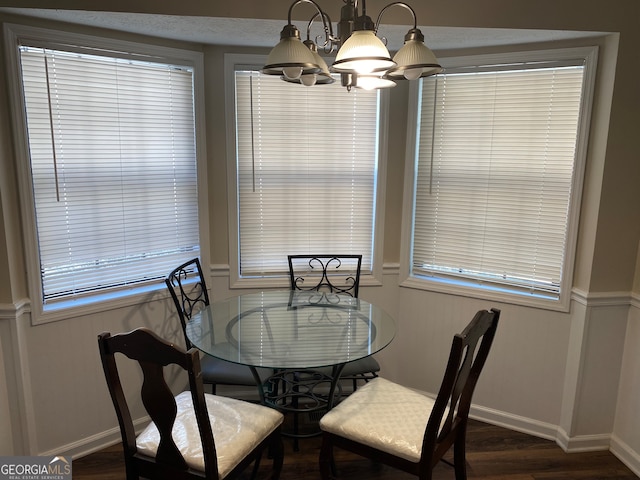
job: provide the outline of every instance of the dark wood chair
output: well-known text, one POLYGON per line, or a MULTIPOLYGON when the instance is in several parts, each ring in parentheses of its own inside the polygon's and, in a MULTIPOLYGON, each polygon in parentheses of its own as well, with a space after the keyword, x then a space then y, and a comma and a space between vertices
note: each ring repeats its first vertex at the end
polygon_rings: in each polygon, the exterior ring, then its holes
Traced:
POLYGON ((140 328, 131 332, 114 335, 103 333, 98 336, 101 359, 108 387, 116 412, 122 436, 127 479, 147 478, 152 479, 235 479, 254 461, 254 476, 263 451, 267 448, 273 459, 272 480, 278 480, 283 462, 283 447, 279 429, 283 419, 282 414, 270 408, 236 399, 205 394, 201 375, 199 355, 197 349, 184 350, 165 341, 146 328, 140 328), (139 363, 143 373, 140 395, 151 422, 141 434, 136 436, 126 395, 121 383, 115 354, 121 354, 139 363), (176 365, 187 372, 190 390, 174 396, 165 380, 164 368, 176 365))
MULTIPOLYGON (((189 350, 192 346, 186 334, 186 323, 191 320, 193 314, 209 305, 209 297, 199 258, 195 258, 177 267, 166 277, 165 282, 173 300, 182 326, 186 347, 189 350)), ((201 359, 203 383, 211 385, 212 393, 216 394, 216 385, 257 386, 254 377, 249 367, 219 359, 205 354, 201 359)), ((257 368, 256 370, 261 379, 265 379, 272 373, 269 369, 257 368)))
POLYGON ((382 378, 377 378, 364 385, 325 415, 320 422, 323 437, 319 461, 322 480, 330 480, 334 466, 333 447, 341 448, 415 475, 421 480, 430 480, 435 466, 453 445, 455 480, 466 480, 465 442, 468 418, 473 392, 492 345, 500 314, 498 309, 490 311, 479 311, 462 333, 454 336, 449 358, 439 392, 435 400, 402 386, 382 378))
MULTIPOLYGON (((350 254, 343 255, 288 255, 290 286, 291 290, 309 290, 348 295, 358 298, 362 259, 362 255, 350 254)), ((380 365, 372 355, 346 364, 342 371, 340 378, 344 380, 351 380, 354 392, 360 380, 366 382, 378 376, 380 365)))

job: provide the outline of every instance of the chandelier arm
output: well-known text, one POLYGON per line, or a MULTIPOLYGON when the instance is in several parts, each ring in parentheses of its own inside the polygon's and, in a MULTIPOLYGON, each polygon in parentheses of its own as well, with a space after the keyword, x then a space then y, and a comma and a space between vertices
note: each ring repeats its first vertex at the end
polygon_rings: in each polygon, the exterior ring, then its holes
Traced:
POLYGON ((417 29, 417 19, 416 14, 413 8, 409 5, 403 2, 392 2, 384 7, 380 12, 377 19, 375 26, 375 32, 377 33, 382 17, 386 10, 394 6, 399 6, 403 7, 408 10, 409 10, 412 15, 413 19, 413 30, 417 29))
POLYGON ((291 25, 292 23, 292 12, 294 7, 302 3, 308 3, 312 4, 316 8, 317 12, 311 20, 308 25, 308 33, 312 22, 319 14, 322 19, 324 29, 325 33, 325 40, 324 47, 326 51, 327 45, 332 46, 334 40, 330 18, 321 8, 314 0, 295 0, 291 5, 288 12, 288 24, 291 25))
MULTIPOLYGON (((334 37, 332 27, 331 20, 326 13, 322 11, 318 11, 309 21, 307 27, 307 40, 310 40, 311 31, 311 27, 313 23, 319 15, 323 18, 323 22, 325 33, 325 40, 322 46, 326 53, 331 53, 338 39, 334 37)), ((317 38, 321 36, 315 37, 317 38)))

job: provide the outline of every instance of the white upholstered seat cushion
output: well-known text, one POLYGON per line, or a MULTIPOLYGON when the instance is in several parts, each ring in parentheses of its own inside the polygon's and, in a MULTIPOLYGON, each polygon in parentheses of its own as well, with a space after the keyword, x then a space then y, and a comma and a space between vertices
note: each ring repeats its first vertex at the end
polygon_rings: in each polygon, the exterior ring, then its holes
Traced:
POLYGON ((417 463, 420 459, 424 434, 428 420, 434 405, 434 400, 405 387, 379 377, 365 384, 322 417, 320 424, 322 430, 350 439, 417 463))
MULTIPOLYGON (((220 478, 224 478, 244 457, 282 423, 283 415, 275 410, 267 407, 227 397, 205 394, 205 399, 214 437, 220 478)), ((194 413, 191 392, 187 391, 176 396, 177 416, 172 431, 173 439, 189 466, 204 472, 204 461, 201 440, 194 413)), ((159 432, 152 421, 136 439, 136 445, 140 453, 154 457, 160 441, 159 432)))

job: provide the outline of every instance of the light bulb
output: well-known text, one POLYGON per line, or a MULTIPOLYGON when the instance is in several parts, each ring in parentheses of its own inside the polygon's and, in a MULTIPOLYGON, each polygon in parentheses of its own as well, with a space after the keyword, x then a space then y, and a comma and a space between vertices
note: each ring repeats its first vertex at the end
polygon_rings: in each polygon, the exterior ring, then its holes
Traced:
POLYGON ((389 88, 395 86, 395 82, 391 80, 385 79, 375 75, 357 75, 356 87, 365 90, 371 90, 385 88, 389 88))
POLYGON ((419 79, 422 73, 422 68, 407 68, 403 73, 404 77, 408 80, 414 80, 419 79))
POLYGON ((357 66, 355 66, 355 69, 356 73, 364 75, 372 73, 377 67, 377 65, 375 61, 366 61, 365 60, 357 62, 357 66))
POLYGON ((304 74, 306 75, 301 75, 300 80, 303 85, 307 86, 311 86, 315 85, 317 79, 317 75, 315 74, 304 74))
POLYGON ((302 67, 284 67, 283 69, 283 73, 286 78, 290 80, 295 80, 299 79, 302 73, 303 69, 302 67))

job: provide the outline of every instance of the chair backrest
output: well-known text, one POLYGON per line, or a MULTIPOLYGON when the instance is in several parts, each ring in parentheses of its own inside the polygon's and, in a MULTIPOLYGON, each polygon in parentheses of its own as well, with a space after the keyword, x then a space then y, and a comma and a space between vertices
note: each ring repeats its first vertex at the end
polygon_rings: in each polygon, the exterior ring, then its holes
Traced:
MULTIPOLYGON (((422 457, 436 462, 456 441, 464 442, 464 438, 460 439, 459 435, 465 435, 469 411, 474 390, 489 353, 495 334, 501 310, 495 309, 478 311, 463 332, 454 336, 449 358, 442 383, 426 428, 423 442, 422 457)), ((427 468, 433 468, 433 464, 423 466, 427 468)))
POLYGON ((347 254, 345 255, 288 255, 290 286, 291 290, 312 290, 343 294, 347 294, 357 298, 358 296, 362 259, 362 255, 347 254))
POLYGON ((131 332, 114 335, 103 333, 98 336, 98 340, 101 358, 107 384, 115 409, 122 435, 127 473, 127 478, 137 478, 143 476, 153 478, 164 472, 163 478, 186 478, 189 468, 173 439, 171 432, 176 416, 176 401, 164 378, 163 368, 173 363, 187 371, 196 420, 199 428, 203 451, 206 478, 218 478, 218 472, 216 451, 212 429, 208 419, 198 353, 196 349, 192 349, 187 352, 165 341, 146 328, 139 328, 131 332), (128 404, 121 383, 115 356, 117 352, 131 359, 138 362, 145 378, 141 388, 141 397, 144 407, 159 431, 160 441, 155 459, 137 455, 136 436, 128 404))
POLYGON ((209 304, 209 298, 206 283, 202 271, 200 262, 197 257, 182 264, 175 269, 166 277, 165 281, 176 307, 181 322, 187 350, 193 346, 186 335, 186 324, 191 318, 192 314, 209 304))

